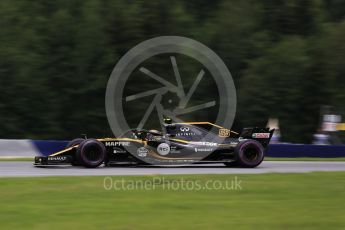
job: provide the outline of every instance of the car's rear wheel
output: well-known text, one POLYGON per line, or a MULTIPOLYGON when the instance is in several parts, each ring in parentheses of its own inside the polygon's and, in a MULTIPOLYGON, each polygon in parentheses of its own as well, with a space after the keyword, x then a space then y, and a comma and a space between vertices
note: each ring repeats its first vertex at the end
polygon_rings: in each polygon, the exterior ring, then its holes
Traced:
POLYGON ((240 142, 236 147, 234 151, 235 157, 235 161, 239 166, 248 168, 252 168, 256 167, 261 164, 264 158, 264 148, 261 144, 261 143, 255 140, 247 140, 240 142))
POLYGON ((87 139, 89 140, 84 140, 78 147, 77 152, 76 154, 81 164, 82 165, 89 168, 93 168, 97 167, 103 163, 106 157, 106 150, 104 145, 98 141, 93 139, 87 139))

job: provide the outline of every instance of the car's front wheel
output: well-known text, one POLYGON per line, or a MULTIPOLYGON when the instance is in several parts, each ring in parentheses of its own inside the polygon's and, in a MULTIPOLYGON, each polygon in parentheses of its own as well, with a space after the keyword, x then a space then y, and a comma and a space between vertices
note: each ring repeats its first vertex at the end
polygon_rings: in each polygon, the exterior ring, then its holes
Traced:
POLYGON ((106 150, 104 145, 100 142, 96 140, 92 139, 87 139, 89 140, 84 140, 78 147, 77 152, 76 154, 78 159, 81 164, 82 165, 89 168, 94 168, 100 166, 104 161, 106 157, 106 150))
MULTIPOLYGON (((77 138, 72 140, 67 144, 66 149, 69 148, 73 147, 78 145, 84 141, 86 140, 82 138, 77 138)), ((72 161, 72 166, 79 166, 81 165, 80 161, 76 155, 74 155, 72 161)))
POLYGON ((73 147, 78 145, 86 139, 81 138, 77 138, 75 139, 74 139, 69 142, 68 143, 66 147, 67 148, 73 147))

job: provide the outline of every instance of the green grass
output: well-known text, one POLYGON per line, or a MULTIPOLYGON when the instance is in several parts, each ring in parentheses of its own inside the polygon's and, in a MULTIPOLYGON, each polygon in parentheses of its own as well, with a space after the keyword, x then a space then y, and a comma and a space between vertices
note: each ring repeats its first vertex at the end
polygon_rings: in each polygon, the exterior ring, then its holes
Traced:
POLYGON ((15 157, 13 158, 9 157, 1 158, 0 156, 0 162, 3 161, 32 161, 35 159, 32 157, 21 157, 15 158, 15 157))
POLYGON ((1 229, 108 229, 256 229, 345 229, 345 172, 333 172, 331 173, 284 174, 236 175, 241 184, 242 190, 169 190, 167 186, 173 186, 175 182, 182 180, 203 185, 209 180, 223 182, 233 180, 235 175, 189 175, 165 176, 162 183, 162 176, 122 177, 111 177, 112 180, 127 180, 126 186, 130 185, 129 180, 138 181, 155 182, 155 189, 147 191, 143 190, 105 190, 103 186, 104 177, 57 177, 35 178, 0 178, 0 217, 1 229))

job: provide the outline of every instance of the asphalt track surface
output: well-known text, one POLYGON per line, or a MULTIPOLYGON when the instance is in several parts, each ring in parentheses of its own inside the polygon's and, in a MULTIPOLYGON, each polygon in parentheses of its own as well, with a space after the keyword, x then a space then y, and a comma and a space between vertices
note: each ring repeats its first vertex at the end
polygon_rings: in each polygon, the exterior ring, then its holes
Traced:
POLYGON ((250 174, 273 173, 303 173, 319 171, 321 172, 328 171, 345 171, 345 162, 322 162, 290 161, 269 161, 263 162, 258 168, 229 168, 225 167, 221 164, 203 165, 195 165, 179 167, 158 167, 154 166, 136 167, 101 167, 93 169, 89 169, 81 167, 65 166, 34 167, 32 162, 28 161, 18 162, 0 162, 0 177, 22 177, 45 176, 101 176, 134 175, 168 175, 191 174, 250 174))

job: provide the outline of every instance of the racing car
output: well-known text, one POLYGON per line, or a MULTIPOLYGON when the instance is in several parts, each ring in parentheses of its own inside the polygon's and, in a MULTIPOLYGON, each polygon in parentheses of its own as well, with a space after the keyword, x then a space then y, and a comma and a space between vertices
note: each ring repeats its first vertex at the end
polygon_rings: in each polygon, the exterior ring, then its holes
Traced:
POLYGON ((226 166, 233 167, 231 166, 250 168, 257 167, 263 160, 265 155, 265 151, 275 129, 254 127, 255 128, 244 128, 241 133, 237 132, 209 122, 192 122, 172 123, 171 119, 166 119, 163 125, 164 131, 137 129, 130 130, 120 137, 95 139, 79 138, 70 141, 66 147, 61 151, 53 153, 48 156, 36 156, 34 160, 35 166, 59 165, 70 164, 74 166, 83 166, 89 168, 94 168, 104 164, 104 166, 125 165, 178 165, 191 164, 222 163, 226 166))

